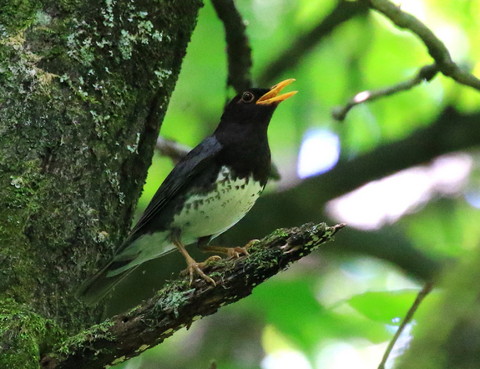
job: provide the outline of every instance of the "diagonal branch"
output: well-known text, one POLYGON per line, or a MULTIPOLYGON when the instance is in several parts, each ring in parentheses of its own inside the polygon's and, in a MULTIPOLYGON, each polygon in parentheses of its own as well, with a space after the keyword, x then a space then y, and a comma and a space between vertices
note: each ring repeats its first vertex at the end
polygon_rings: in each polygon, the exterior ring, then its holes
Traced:
POLYGON ((343 23, 353 18, 358 15, 368 12, 368 7, 361 2, 356 1, 340 0, 335 7, 319 24, 309 31, 301 35, 292 42, 289 48, 280 53, 268 66, 260 75, 258 79, 259 85, 268 85, 287 70, 291 68, 297 63, 302 60, 302 57, 313 49, 321 40, 329 35, 339 26, 343 23))
POLYGON ((438 72, 438 68, 437 64, 431 64, 421 68, 415 76, 409 80, 399 83, 399 84, 382 89, 371 91, 363 91, 358 93, 344 106, 333 109, 332 114, 333 118, 340 121, 343 121, 348 113, 354 106, 371 101, 410 89, 425 81, 428 82, 433 79, 438 72))
POLYGON ((155 296, 129 312, 115 316, 67 340, 52 354, 45 356, 42 360, 42 367, 52 369, 94 369, 116 364, 138 355, 145 350, 160 343, 178 330, 205 316, 215 313, 220 307, 248 296, 254 287, 286 268, 293 262, 309 254, 322 244, 332 240, 335 233, 345 225, 343 223, 329 228, 325 223, 315 224, 309 223, 297 228, 280 229, 254 244, 249 250, 251 255, 234 260, 224 260, 212 264, 207 271, 218 283, 215 288, 203 280, 195 281, 194 286, 188 286, 188 278, 180 277, 167 285, 155 296))
POLYGON ((461 68, 453 61, 447 48, 442 42, 430 29, 414 16, 401 10, 400 8, 388 0, 363 0, 372 8, 381 13, 392 21, 396 25, 401 28, 408 29, 418 37, 426 46, 430 55, 435 61, 440 72, 446 76, 451 78, 460 83, 474 88, 480 91, 480 80, 471 74, 461 68))
POLYGON ((252 85, 250 70, 252 63, 251 50, 246 32, 246 25, 240 14, 236 8, 233 0, 212 0, 212 3, 218 16, 224 24, 227 45, 228 67, 228 77, 227 84, 233 87, 238 94, 248 88, 252 85))
POLYGON ((170 158, 174 164, 178 163, 184 156, 186 156, 191 149, 190 147, 177 142, 172 140, 167 139, 161 136, 157 138, 155 149, 163 156, 170 158))

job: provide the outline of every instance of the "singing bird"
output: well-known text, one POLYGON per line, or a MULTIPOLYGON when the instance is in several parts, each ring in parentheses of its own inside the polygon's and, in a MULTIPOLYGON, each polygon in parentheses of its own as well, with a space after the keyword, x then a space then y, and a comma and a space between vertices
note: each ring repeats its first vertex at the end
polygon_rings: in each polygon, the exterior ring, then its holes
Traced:
POLYGON ((210 241, 236 224, 250 210, 265 187, 270 173, 271 158, 267 134, 268 125, 278 104, 298 92, 279 93, 295 79, 287 79, 268 89, 256 88, 248 89, 234 97, 226 106, 218 126, 212 135, 206 138, 186 155, 174 168, 161 185, 127 239, 119 248, 111 261, 80 288, 78 295, 87 303, 92 304, 104 297, 117 283, 142 263, 161 256, 169 248, 176 247, 185 258, 191 284, 194 277, 198 276, 215 285, 215 281, 202 270, 204 263, 197 263, 188 253, 184 246, 195 243, 205 250, 218 252, 233 256, 248 253, 243 247, 232 248, 208 246, 210 241), (149 235, 155 235, 155 242, 149 240, 149 235))

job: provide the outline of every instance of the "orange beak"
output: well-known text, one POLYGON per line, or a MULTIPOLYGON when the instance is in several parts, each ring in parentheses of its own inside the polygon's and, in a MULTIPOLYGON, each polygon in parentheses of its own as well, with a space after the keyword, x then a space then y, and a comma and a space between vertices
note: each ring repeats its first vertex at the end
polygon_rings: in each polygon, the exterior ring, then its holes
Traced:
POLYGON ((263 105, 269 105, 275 103, 279 103, 296 94, 299 91, 294 91, 286 93, 279 95, 282 89, 295 81, 295 79, 291 78, 293 79, 288 79, 280 82, 272 87, 267 93, 262 96, 257 100, 256 104, 263 105))

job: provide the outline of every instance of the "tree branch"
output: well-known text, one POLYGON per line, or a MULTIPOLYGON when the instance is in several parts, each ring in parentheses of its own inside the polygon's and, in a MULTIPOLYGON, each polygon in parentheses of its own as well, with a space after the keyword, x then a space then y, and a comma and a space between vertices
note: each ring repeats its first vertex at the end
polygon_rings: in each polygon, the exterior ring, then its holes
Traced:
POLYGON ((233 0, 211 0, 218 17, 220 18, 224 25, 227 45, 228 67, 228 75, 227 84, 233 87, 237 93, 239 93, 251 87, 252 83, 250 71, 252 64, 251 50, 246 32, 246 25, 240 14, 236 8, 233 0))
POLYGON ((289 47, 278 55, 267 67, 260 75, 258 79, 259 85, 268 85, 288 69, 292 68, 296 64, 301 61, 303 56, 309 52, 324 38, 331 34, 336 27, 358 15, 366 13, 369 9, 362 2, 356 1, 340 0, 335 7, 326 17, 322 19, 320 23, 308 32, 301 35, 293 41, 289 47))
POLYGON ((298 228, 280 229, 256 243, 249 250, 251 255, 234 260, 223 260, 212 264, 206 272, 218 282, 216 288, 202 280, 195 281, 194 286, 188 286, 188 277, 180 277, 167 285, 155 296, 127 313, 115 316, 67 340, 52 354, 45 356, 42 360, 43 368, 68 369, 93 369, 116 364, 139 354, 148 348, 157 345, 183 327, 188 327, 196 320, 214 313, 222 306, 236 301, 249 295, 254 287, 286 268, 293 262, 309 254, 322 244, 332 240, 335 233, 345 225, 343 223, 329 228, 325 223, 316 224, 308 223, 298 228))
POLYGON ((167 139, 161 136, 157 138, 155 149, 161 154, 159 155, 165 156, 171 159, 174 164, 178 163, 184 156, 186 156, 191 149, 190 147, 177 142, 172 140, 167 139))
POLYGON ((438 72, 438 68, 437 64, 432 64, 423 67, 420 69, 414 78, 386 88, 372 91, 363 91, 356 94, 345 106, 334 108, 332 112, 332 117, 337 120, 343 121, 350 110, 356 105, 371 101, 397 93, 403 91, 408 90, 425 81, 428 82, 434 78, 438 72))
POLYGON ((480 91, 480 80, 471 74, 462 69, 453 61, 449 52, 445 45, 436 36, 430 29, 414 16, 401 10, 400 8, 388 0, 363 0, 373 9, 381 13, 392 21, 396 26, 409 30, 420 38, 427 48, 429 53, 434 60, 440 72, 446 76, 451 78, 460 83, 474 88, 480 91))
MULTIPOLYGON (((427 162, 440 155, 460 150, 465 150, 480 145, 480 131, 478 127, 480 112, 472 113, 461 113, 452 108, 447 108, 427 127, 418 130, 402 140, 385 144, 369 152, 349 160, 342 160, 330 171, 304 180, 298 185, 285 191, 264 195, 257 202, 255 206, 241 222, 227 232, 224 236, 227 244, 236 244, 246 234, 268 232, 278 227, 287 227, 293 224, 301 224, 310 220, 325 219, 324 206, 326 202, 351 191, 371 181, 404 169, 427 162)), ((384 242, 388 232, 362 232, 347 228, 342 237, 342 241, 350 237, 351 242, 345 242, 341 249, 381 258, 397 264, 405 270, 428 279, 439 268, 435 263, 426 263, 411 253, 412 245, 402 237, 389 235, 389 242, 384 242), (410 247, 404 253, 402 247, 410 247), (406 255, 412 255, 411 259, 406 255)))

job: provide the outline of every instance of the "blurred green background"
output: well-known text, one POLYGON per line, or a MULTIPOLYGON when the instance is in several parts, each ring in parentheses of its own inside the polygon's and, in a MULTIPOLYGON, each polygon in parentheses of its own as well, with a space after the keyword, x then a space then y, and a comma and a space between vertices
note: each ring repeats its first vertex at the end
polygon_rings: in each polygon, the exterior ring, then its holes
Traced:
MULTIPOLYGON (((340 232, 335 241, 255 289, 253 295, 193 324, 188 331, 184 329, 159 346, 115 368, 170 369, 183 368, 208 369, 213 359, 219 369, 251 369, 376 368, 401 319, 413 301, 422 283, 422 273, 406 262, 397 264, 395 254, 388 262, 372 256, 381 252, 367 252, 363 247, 367 243, 373 248, 392 248, 408 259, 411 247, 419 255, 432 262, 468 254, 479 242, 480 173, 476 159, 478 151, 471 149, 447 154, 413 167, 394 170, 399 165, 376 158, 390 175, 364 184, 355 191, 329 197, 328 189, 318 188, 319 200, 313 191, 304 194, 319 212, 308 215, 310 209, 292 208, 293 213, 304 214, 299 218, 313 221, 346 222, 351 230, 368 238, 347 237, 349 231, 340 232), (352 249, 359 252, 342 252, 345 243, 352 249)), ((413 77, 421 67, 432 62, 423 44, 409 32, 399 30, 380 14, 366 12, 342 24, 302 56, 288 61, 289 68, 273 80, 262 81, 267 87, 286 78, 297 78, 292 88, 300 92, 277 109, 269 129, 269 136, 273 159, 281 174, 280 181, 269 183, 259 217, 280 217, 274 205, 288 195, 296 196, 304 178, 328 172, 337 162, 344 163, 357 159, 378 147, 407 138, 416 131, 431 125, 446 107, 453 107, 461 112, 471 112, 479 109, 479 93, 439 75, 429 83, 352 109, 344 122, 337 122, 331 118, 332 109, 343 104, 360 91, 386 87, 413 77)), ((214 130, 226 101, 235 94, 226 86, 227 72, 224 30, 210 2, 206 0, 182 67, 182 71, 161 130, 161 136, 193 147, 214 130)), ((333 0, 240 0, 235 3, 246 21, 254 59, 253 78, 257 80, 279 54, 324 19, 338 3, 333 0)), ((415 15, 429 26, 446 45, 457 63, 475 74, 480 75, 480 1, 456 0, 413 0, 401 2, 402 9, 415 15)), ((148 292, 138 292, 132 299, 145 297, 167 277, 183 268, 183 259, 172 255, 147 266, 123 287, 125 293, 112 302, 112 313, 122 308, 133 287, 141 283, 148 292)), ((138 208, 139 216, 173 165, 171 160, 156 154, 138 208)), ((272 229, 251 229, 248 217, 238 225, 239 232, 221 239, 245 242, 268 234, 272 229)), ((272 226, 289 226, 289 214, 284 214, 285 220, 272 226)), ((436 299, 433 293, 424 303, 422 309, 436 299)))

